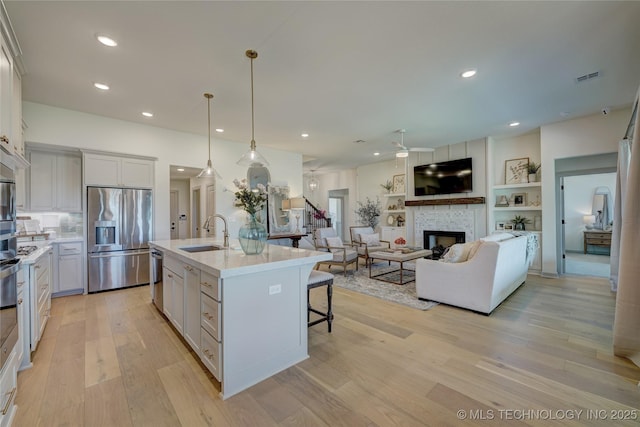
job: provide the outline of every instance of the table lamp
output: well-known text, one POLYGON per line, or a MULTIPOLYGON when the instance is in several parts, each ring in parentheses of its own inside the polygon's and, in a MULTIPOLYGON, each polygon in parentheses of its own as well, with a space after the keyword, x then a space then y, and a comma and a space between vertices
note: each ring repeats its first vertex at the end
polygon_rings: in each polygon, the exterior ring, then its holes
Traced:
POLYGON ((305 210, 306 200, 303 198, 289 198, 290 206, 290 210, 295 212, 296 223, 296 227, 295 234, 300 234, 301 232, 299 228, 300 211, 305 210))
POLYGON ((594 228, 595 219, 595 215, 584 215, 583 217, 583 221, 585 225, 585 228, 590 230, 594 228))

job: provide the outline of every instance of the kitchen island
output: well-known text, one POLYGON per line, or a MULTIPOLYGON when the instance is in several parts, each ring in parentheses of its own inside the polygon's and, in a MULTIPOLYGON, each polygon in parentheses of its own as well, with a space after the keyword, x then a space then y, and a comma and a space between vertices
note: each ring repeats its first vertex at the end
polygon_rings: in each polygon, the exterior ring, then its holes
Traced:
POLYGON ((207 250, 206 246, 221 247, 223 242, 212 239, 183 239, 150 242, 151 248, 163 253, 162 293, 163 313, 221 384, 221 397, 225 399, 307 358, 307 298, 306 285, 310 272, 317 262, 331 259, 333 254, 268 244, 261 255, 244 255, 237 241, 232 241, 229 249, 207 250))

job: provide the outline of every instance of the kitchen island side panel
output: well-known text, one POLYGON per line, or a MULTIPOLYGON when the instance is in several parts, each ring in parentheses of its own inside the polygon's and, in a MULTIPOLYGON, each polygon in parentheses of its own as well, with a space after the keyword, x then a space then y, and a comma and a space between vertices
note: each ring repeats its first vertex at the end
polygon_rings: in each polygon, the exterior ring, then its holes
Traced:
POLYGON ((225 399, 299 362, 308 358, 307 341, 307 300, 306 285, 313 263, 295 267, 227 278, 222 281, 222 335, 223 363, 222 395, 225 399))

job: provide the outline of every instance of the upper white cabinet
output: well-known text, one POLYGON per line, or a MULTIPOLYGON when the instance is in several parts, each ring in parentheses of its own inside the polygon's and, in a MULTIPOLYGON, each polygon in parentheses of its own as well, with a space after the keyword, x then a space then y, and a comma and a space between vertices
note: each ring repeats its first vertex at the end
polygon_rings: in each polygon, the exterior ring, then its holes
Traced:
POLYGON ((84 171, 84 181, 85 185, 93 185, 123 187, 146 188, 153 188, 154 176, 154 161, 145 159, 122 157, 90 153, 84 153, 84 160, 85 164, 84 171))
POLYGON ((48 211, 81 212, 81 194, 82 190, 81 179, 81 158, 71 153, 58 153, 34 150, 30 150, 28 154, 31 165, 29 169, 29 199, 28 208, 33 211, 48 211))
POLYGON ((0 36, 0 143, 9 153, 13 153, 12 142, 12 109, 13 71, 12 56, 4 40, 0 36))

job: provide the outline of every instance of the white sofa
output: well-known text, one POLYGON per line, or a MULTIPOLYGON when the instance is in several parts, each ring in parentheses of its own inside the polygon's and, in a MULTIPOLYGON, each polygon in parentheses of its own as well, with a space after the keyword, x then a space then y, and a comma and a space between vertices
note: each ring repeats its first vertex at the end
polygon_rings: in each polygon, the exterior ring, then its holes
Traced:
POLYGON ((472 310, 483 313, 489 314, 525 281, 528 268, 526 253, 527 249, 527 236, 507 237, 506 240, 494 241, 482 239, 476 253, 467 261, 456 263, 443 262, 436 260, 420 259, 416 260, 416 290, 419 298, 435 301, 472 310))

